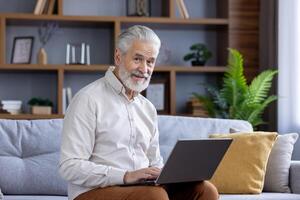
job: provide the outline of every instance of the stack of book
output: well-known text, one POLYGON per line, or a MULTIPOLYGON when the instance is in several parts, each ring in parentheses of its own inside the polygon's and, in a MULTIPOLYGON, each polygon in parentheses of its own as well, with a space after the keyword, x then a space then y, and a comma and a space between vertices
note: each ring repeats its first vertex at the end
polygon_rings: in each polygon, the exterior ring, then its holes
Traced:
POLYGON ((197 98, 193 97, 187 102, 187 105, 188 113, 194 116, 201 117, 209 117, 209 115, 204 106, 203 107, 203 103, 198 100, 197 98))
POLYGON ((35 16, 36 15, 49 14, 53 14, 54 13, 55 1, 57 0, 37 0, 34 11, 35 16))
POLYGON ((22 105, 22 101, 16 100, 1 100, 0 103, 1 110, 4 110, 2 111, 7 112, 11 114, 20 114, 22 110, 21 109, 22 105))

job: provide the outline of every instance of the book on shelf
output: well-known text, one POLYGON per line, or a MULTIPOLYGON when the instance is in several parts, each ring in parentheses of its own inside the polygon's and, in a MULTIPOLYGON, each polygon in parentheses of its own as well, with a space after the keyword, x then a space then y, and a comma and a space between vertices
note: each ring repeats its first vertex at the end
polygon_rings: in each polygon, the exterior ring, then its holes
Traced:
POLYGON ((38 15, 42 5, 43 0, 37 0, 35 6, 33 14, 38 15))
POLYGON ((45 4, 42 10, 42 13, 40 14, 47 14, 47 11, 49 6, 50 0, 45 0, 45 4))
POLYGON ((49 4, 48 5, 46 14, 50 15, 54 13, 55 1, 57 0, 48 0, 49 4))
POLYGON ((34 11, 35 16, 36 15, 49 14, 53 14, 54 11, 55 3, 56 0, 37 0, 34 11))
POLYGON ((178 0, 179 2, 180 7, 182 10, 183 16, 185 19, 189 19, 190 18, 189 15, 188 11, 186 7, 186 3, 185 5, 184 0, 178 0))
POLYGON ((72 98, 72 91, 71 87, 65 87, 64 89, 63 87, 62 94, 62 109, 64 115, 68 107, 71 102, 72 98))
POLYGON ((184 17, 183 11, 181 5, 180 0, 176 0, 176 5, 177 7, 181 18, 185 18, 184 17))

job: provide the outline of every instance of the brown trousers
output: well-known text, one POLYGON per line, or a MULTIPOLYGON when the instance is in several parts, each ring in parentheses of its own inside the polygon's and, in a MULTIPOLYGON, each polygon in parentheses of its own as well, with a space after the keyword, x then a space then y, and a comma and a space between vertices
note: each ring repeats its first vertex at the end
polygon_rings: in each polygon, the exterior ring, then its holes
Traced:
POLYGON ((84 193, 75 198, 75 200, 218 200, 219 196, 218 192, 214 185, 207 181, 192 183, 188 183, 172 184, 164 186, 129 186, 125 187, 115 186, 103 188, 97 188, 84 193))

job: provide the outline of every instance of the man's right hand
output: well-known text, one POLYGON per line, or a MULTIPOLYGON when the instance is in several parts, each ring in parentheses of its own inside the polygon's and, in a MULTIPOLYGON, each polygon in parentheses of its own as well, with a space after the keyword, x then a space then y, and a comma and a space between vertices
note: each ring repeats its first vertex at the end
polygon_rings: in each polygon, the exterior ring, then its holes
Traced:
POLYGON ((129 171, 126 172, 124 176, 123 181, 125 184, 134 183, 135 183, 143 179, 156 179, 159 175, 161 170, 159 168, 155 167, 148 167, 150 168, 145 168, 138 170, 129 172, 129 171))

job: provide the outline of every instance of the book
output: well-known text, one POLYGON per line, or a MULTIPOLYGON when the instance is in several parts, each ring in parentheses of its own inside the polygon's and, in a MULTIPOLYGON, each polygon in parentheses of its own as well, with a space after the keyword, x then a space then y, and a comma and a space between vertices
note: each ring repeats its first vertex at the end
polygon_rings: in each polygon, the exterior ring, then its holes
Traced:
POLYGON ((187 10, 186 6, 184 2, 184 0, 179 0, 179 2, 183 12, 184 18, 187 19, 189 18, 189 14, 187 10))
POLYGON ((62 109, 64 115, 66 112, 67 104, 66 89, 67 88, 63 88, 62 93, 62 109))
POLYGON ((47 0, 49 1, 49 5, 47 11, 46 15, 47 14, 50 15, 54 13, 55 1, 57 0, 47 0))
POLYGON ((45 8, 47 1, 48 0, 42 0, 42 2, 41 7, 39 11, 39 15, 43 14, 43 12, 45 8))
POLYGON ((71 103, 72 97, 72 89, 69 87, 67 87, 66 90, 67 102, 67 106, 71 103))
POLYGON ((37 0, 35 7, 34 12, 35 15, 39 15, 40 13, 41 8, 43 4, 44 0, 37 0))
POLYGON ((180 18, 184 18, 183 10, 181 6, 180 0, 176 0, 176 4, 179 11, 180 16, 182 17, 180 18))
POLYGON ((50 1, 51 0, 45 0, 45 4, 43 10, 42 9, 42 14, 47 14, 50 1))

